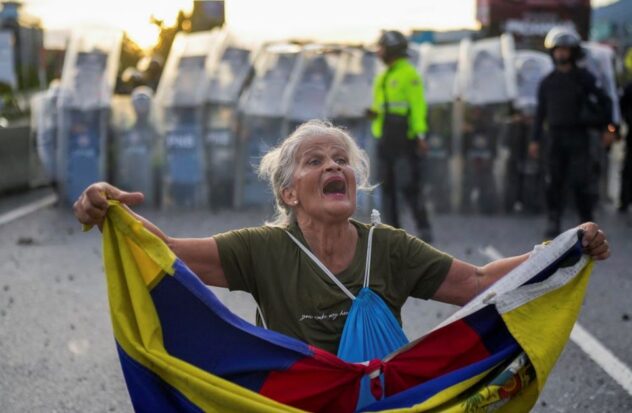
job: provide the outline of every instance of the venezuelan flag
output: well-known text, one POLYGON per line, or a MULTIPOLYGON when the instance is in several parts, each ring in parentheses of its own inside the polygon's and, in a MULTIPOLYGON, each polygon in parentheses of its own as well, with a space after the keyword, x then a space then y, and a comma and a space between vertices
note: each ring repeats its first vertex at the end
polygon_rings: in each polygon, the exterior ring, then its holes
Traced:
POLYGON ((576 231, 565 233, 478 297, 433 331, 382 360, 368 360, 364 363, 348 363, 327 352, 281 334, 254 326, 232 314, 163 242, 148 231, 116 202, 112 202, 103 229, 103 249, 113 330, 124 375, 134 408, 139 412, 278 412, 305 411, 345 413, 355 411, 361 379, 366 375, 372 376, 372 392, 378 401, 361 411, 434 411, 461 412, 492 408, 513 412, 528 411, 533 405, 568 338, 579 311, 592 265, 591 261, 583 255, 576 231))

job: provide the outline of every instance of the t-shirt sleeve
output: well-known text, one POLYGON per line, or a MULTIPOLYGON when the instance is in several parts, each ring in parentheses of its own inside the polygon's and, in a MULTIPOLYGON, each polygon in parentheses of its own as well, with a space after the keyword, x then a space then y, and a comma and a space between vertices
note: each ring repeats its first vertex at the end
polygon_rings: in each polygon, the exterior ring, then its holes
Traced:
POLYGON ((428 299, 432 297, 444 280, 453 261, 453 257, 435 248, 416 237, 409 234, 402 230, 396 230, 393 236, 393 245, 399 267, 397 270, 400 278, 403 282, 402 287, 406 288, 408 296, 424 299, 428 299))
POLYGON ((258 228, 246 228, 227 232, 216 235, 213 237, 217 244, 218 249, 223 272, 228 283, 228 287, 231 291, 238 290, 254 293, 256 290, 256 281, 253 269, 252 246, 257 236, 258 228))

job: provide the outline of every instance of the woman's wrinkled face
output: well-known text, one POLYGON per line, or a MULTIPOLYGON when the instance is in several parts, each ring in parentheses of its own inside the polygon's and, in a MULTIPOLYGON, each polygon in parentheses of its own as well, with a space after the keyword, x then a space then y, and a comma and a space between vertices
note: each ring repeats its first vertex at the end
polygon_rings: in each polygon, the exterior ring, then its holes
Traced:
POLYGON ((355 174, 349 163, 349 154, 341 139, 327 135, 306 138, 301 144, 298 149, 295 161, 296 165, 291 186, 283 191, 284 201, 299 214, 305 214, 313 219, 326 221, 347 219, 354 213, 356 205, 356 187, 355 174))

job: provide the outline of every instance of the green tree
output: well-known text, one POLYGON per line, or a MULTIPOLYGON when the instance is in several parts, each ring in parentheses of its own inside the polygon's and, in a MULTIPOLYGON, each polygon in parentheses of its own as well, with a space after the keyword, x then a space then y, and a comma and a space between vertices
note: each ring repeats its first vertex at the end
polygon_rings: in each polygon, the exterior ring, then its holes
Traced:
POLYGON ((136 66, 137 62, 143 57, 144 53, 143 49, 128 36, 127 32, 124 31, 119 59, 119 64, 117 74, 117 83, 115 89, 117 93, 130 93, 125 91, 125 88, 121 76, 125 69, 136 66))
POLYGON ((160 56, 165 62, 169 53, 174 40, 177 33, 181 31, 189 31, 191 26, 190 21, 190 17, 185 14, 182 10, 179 10, 175 24, 172 26, 165 25, 164 20, 158 19, 152 16, 151 19, 151 23, 157 26, 160 32, 158 41, 152 50, 152 54, 160 56))

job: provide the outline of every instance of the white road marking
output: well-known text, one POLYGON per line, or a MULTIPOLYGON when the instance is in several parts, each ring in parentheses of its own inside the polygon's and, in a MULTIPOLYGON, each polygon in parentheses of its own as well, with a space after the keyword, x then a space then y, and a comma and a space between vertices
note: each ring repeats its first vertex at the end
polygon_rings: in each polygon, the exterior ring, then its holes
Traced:
POLYGON ((608 349, 578 323, 576 323, 571 333, 571 339, 596 363, 632 396, 632 371, 608 349))
POLYGON ((497 249, 490 245, 487 246, 479 249, 479 252, 492 260, 498 260, 504 258, 505 258, 497 249))
MULTIPOLYGON (((632 370, 617 357, 582 326, 576 322, 570 336, 571 340, 600 367, 621 386, 626 392, 632 396, 632 370)), ((497 260, 505 257, 493 246, 489 245, 479 249, 479 252, 492 260, 497 260)))
POLYGON ((58 198, 56 194, 50 194, 40 199, 19 207, 4 214, 0 215, 0 226, 25 216, 38 210, 46 207, 52 205, 57 202, 58 198))

